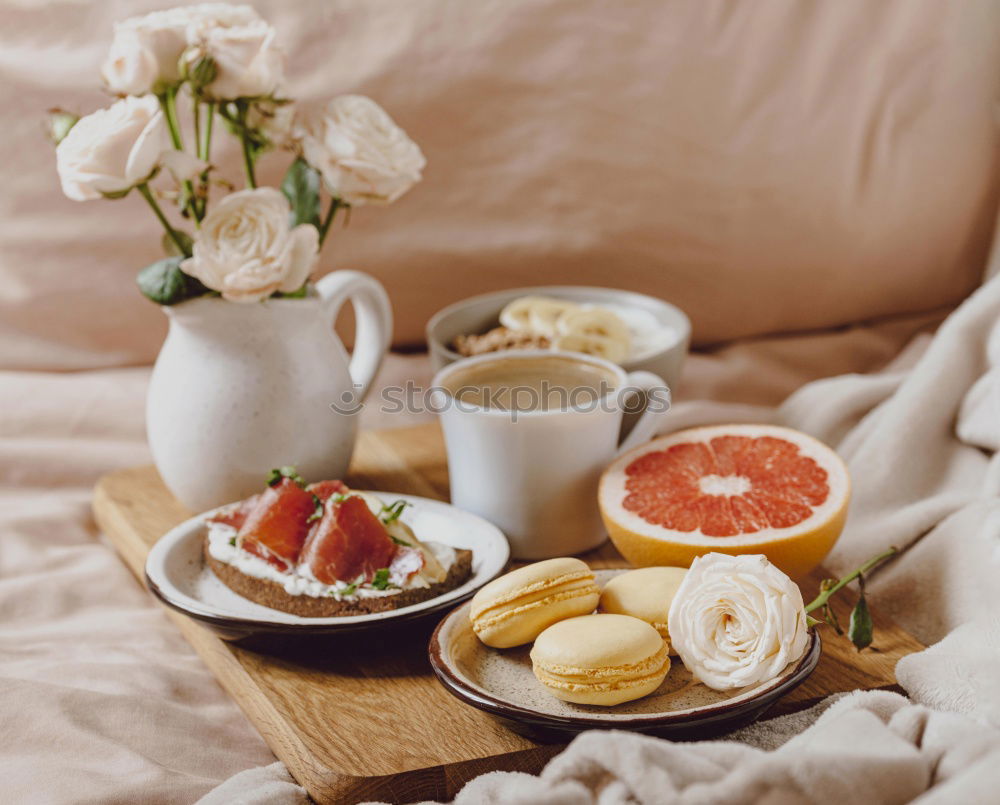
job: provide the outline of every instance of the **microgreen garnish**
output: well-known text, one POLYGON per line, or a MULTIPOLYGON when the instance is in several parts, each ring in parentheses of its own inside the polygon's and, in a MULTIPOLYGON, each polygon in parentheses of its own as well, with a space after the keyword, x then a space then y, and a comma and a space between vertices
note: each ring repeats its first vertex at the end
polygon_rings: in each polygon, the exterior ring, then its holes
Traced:
POLYGON ((271 470, 267 482, 269 486, 276 486, 283 478, 287 478, 302 487, 305 487, 305 481, 297 472, 295 466, 283 466, 271 470))
POLYGON ((338 591, 340 595, 348 596, 354 594, 357 588, 357 583, 351 583, 342 589, 338 591))
POLYGON ((229 541, 229 545, 233 547, 236 547, 237 541, 235 535, 234 537, 230 537, 229 541))
POLYGON ((336 503, 342 502, 348 498, 350 494, 340 493, 335 493, 329 498, 336 503))
POLYGON ((313 522, 322 518, 324 511, 324 503, 317 495, 313 494, 312 496, 315 506, 314 510, 307 519, 306 522, 309 523, 313 522))
POLYGON ((403 500, 397 500, 391 504, 382 506, 379 516, 382 522, 387 525, 399 518, 406 506, 411 504, 403 500))
POLYGON ((377 569, 371 584, 374 589, 383 590, 397 586, 389 583, 389 572, 388 568, 377 569))
POLYGON ((412 547, 412 544, 396 537, 390 534, 390 538, 395 544, 408 547, 412 547))

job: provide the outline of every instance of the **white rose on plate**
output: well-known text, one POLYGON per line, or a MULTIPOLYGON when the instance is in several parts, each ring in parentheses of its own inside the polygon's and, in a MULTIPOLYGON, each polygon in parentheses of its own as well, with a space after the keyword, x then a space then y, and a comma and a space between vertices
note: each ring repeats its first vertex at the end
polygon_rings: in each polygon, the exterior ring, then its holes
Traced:
POLYGON ((332 99, 322 108, 304 116, 299 133, 305 160, 319 171, 329 193, 356 207, 368 203, 385 204, 395 201, 419 181, 426 161, 420 149, 377 103, 364 96, 345 95, 332 99))
POLYGON ((156 97, 127 97, 80 119, 56 148, 57 168, 64 194, 72 200, 84 201, 125 192, 150 178, 160 165, 161 154, 168 145, 166 125, 156 97))
POLYGON ((318 232, 312 225, 303 224, 291 229, 288 224, 290 208, 286 198, 274 188, 260 188, 232 193, 220 201, 203 220, 193 245, 193 255, 179 266, 186 273, 197 278, 208 287, 221 293, 226 300, 237 302, 254 302, 265 298, 277 291, 289 293, 301 288, 312 271, 318 256, 318 232))
POLYGON ((762 555, 728 555, 710 553, 694 560, 674 598, 668 616, 671 642, 685 666, 698 679, 713 690, 726 690, 762 683, 775 677, 791 662, 802 657, 808 642, 806 615, 800 590, 796 584, 762 555))
POLYGON ((277 45, 275 28, 261 19, 244 20, 236 17, 231 22, 216 18, 194 23, 189 29, 189 38, 193 47, 184 58, 192 65, 204 57, 210 58, 215 64, 215 77, 203 89, 205 95, 216 100, 233 100, 238 98, 270 96, 276 92, 284 81, 284 54, 277 45))

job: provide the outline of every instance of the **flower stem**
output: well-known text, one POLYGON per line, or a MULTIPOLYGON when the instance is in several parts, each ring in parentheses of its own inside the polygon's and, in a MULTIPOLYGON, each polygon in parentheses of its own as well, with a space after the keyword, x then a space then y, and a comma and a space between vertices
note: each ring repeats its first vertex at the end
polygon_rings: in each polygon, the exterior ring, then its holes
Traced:
POLYGON ((886 551, 871 558, 855 571, 842 578, 828 589, 823 591, 810 603, 804 608, 807 613, 825 605, 832 595, 857 578, 890 557, 898 553, 898 548, 892 547, 886 551))
POLYGON ((177 247, 182 255, 190 256, 188 248, 177 232, 170 224, 149 188, 148 183, 142 183, 137 186, 137 188, 148 203, 159 220, 172 241, 177 247))
POLYGON ((177 88, 168 88, 162 95, 158 96, 163 110, 172 142, 176 150, 183 150, 184 148, 181 130, 177 116, 176 103, 175 104, 177 88))
POLYGON ((199 144, 199 158, 205 161, 209 161, 210 151, 210 147, 213 131, 213 125, 216 105, 215 102, 207 102, 207 116, 204 131, 204 136, 202 140, 199 144))
MULTIPOLYGON (((176 109, 176 97, 179 87, 171 87, 158 96, 172 142, 176 150, 183 151, 184 147, 182 133, 176 109)), ((187 200, 185 205, 190 211, 196 226, 200 223, 201 218, 195 198, 193 183, 189 180, 184 180, 182 184, 187 200)), ((198 125, 198 118, 197 101, 195 101, 195 114, 196 128, 198 125)))
POLYGON ((256 189, 257 185, 255 175, 254 156, 251 142, 247 132, 247 119, 248 107, 245 101, 236 101, 238 126, 242 145, 245 175, 246 174, 247 187, 251 189, 256 189))
MULTIPOLYGON (((196 142, 197 154, 202 161, 209 163, 216 106, 215 101, 210 101, 205 104, 207 114, 203 134, 196 142)), ((208 179, 209 173, 206 169, 200 176, 199 198, 197 202, 200 218, 204 218, 207 210, 209 187, 208 179)))
POLYGON ((243 152, 245 175, 246 173, 247 186, 252 189, 256 189, 257 185, 254 172, 254 164, 249 142, 244 136, 243 141, 243 152))
POLYGON ((201 104, 197 97, 192 94, 192 109, 195 149, 197 156, 200 150, 201 136, 201 104))
POLYGON ((322 247, 337 211, 342 206, 346 206, 338 197, 331 198, 329 207, 325 217, 320 225, 319 232, 319 246, 322 247))

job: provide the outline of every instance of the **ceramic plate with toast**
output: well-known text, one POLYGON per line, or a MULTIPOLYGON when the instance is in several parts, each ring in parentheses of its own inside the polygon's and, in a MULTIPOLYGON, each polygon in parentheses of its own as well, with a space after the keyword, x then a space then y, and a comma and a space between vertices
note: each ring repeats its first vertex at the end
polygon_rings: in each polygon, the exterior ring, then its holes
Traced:
MULTIPOLYGON (((437 500, 393 493, 312 489, 308 488, 317 508, 296 514, 295 501, 273 508, 253 499, 215 509, 187 520, 164 535, 150 551, 146 564, 146 584, 165 604, 205 624, 230 640, 260 634, 329 634, 351 632, 422 617, 454 607, 502 572, 509 558, 508 542, 496 527, 481 518, 437 500), (294 560, 283 554, 288 519, 302 520, 303 544, 296 548, 294 560), (278 539, 252 539, 254 533, 278 534, 278 539), (343 547, 365 545, 360 554, 343 547), (330 500, 315 502, 315 490, 330 500)), ((272 496, 286 484, 282 481, 261 493, 272 496)))

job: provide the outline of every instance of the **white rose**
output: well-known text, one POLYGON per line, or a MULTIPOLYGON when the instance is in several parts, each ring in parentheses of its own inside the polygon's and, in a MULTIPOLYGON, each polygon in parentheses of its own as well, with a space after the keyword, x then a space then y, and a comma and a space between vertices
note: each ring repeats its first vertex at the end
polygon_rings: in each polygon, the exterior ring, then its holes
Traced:
POLYGON ((377 103, 364 96, 346 95, 332 99, 325 107, 304 116, 299 134, 305 160, 322 174, 327 191, 353 206, 371 203, 385 204, 395 201, 419 181, 426 161, 420 149, 377 103))
POLYGON ((110 50, 101 68, 101 74, 105 84, 110 91, 117 94, 142 95, 151 92, 161 79, 161 68, 151 42, 139 30, 119 24, 116 29, 110 50))
POLYGON ((199 42, 207 30, 213 26, 245 25, 261 18, 251 6, 235 6, 223 3, 210 3, 169 9, 131 18, 116 24, 111 48, 101 70, 103 78, 109 90, 116 93, 139 95, 157 91, 180 80, 180 62, 188 47, 199 42))
POLYGON ((292 292, 302 287, 314 267, 318 252, 318 232, 312 225, 304 224, 290 230, 288 224, 290 208, 286 198, 274 188, 259 188, 230 194, 217 204, 203 220, 194 242, 192 257, 184 261, 180 267, 186 273, 199 279, 208 287, 221 293, 225 299, 236 302, 252 302, 266 298, 276 291, 292 292))
POLYGON ((216 100, 233 100, 238 98, 270 96, 276 92, 284 81, 284 55, 276 44, 276 30, 264 20, 235 21, 225 24, 217 18, 193 24, 189 29, 189 38, 193 46, 186 58, 192 65, 204 56, 214 60, 216 70, 215 77, 204 89, 205 95, 216 100))
POLYGON ((80 201, 96 199, 102 196, 124 192, 150 178, 159 166, 162 152, 168 145, 166 125, 156 97, 127 97, 80 119, 58 145, 56 151, 58 172, 65 195, 73 200, 80 201))
POLYGON ((261 100, 251 104, 248 110, 246 123, 248 127, 261 131, 274 148, 288 148, 292 147, 296 139, 294 122, 296 115, 295 103, 277 103, 272 100, 261 100))
POLYGON ((712 689, 725 690, 759 684, 775 677, 791 662, 800 658, 807 647, 807 624, 801 592, 793 581, 761 555, 728 555, 710 553, 694 560, 674 598, 668 616, 671 643, 685 665, 695 677, 712 689))

